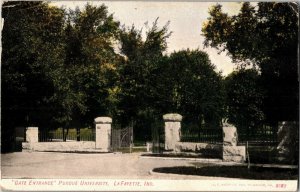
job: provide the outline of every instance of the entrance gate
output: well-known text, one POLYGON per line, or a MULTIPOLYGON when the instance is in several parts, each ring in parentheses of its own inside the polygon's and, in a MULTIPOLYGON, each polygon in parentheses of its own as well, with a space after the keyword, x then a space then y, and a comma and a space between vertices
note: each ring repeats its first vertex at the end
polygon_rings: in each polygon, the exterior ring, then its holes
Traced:
POLYGON ((165 138, 164 127, 164 122, 161 120, 155 120, 154 123, 151 124, 151 128, 152 142, 152 153, 163 153, 164 149, 165 138))
POLYGON ((133 139, 133 126, 132 124, 124 128, 117 124, 112 126, 111 137, 111 143, 112 151, 116 151, 121 150, 122 152, 122 148, 130 148, 132 147, 133 139))

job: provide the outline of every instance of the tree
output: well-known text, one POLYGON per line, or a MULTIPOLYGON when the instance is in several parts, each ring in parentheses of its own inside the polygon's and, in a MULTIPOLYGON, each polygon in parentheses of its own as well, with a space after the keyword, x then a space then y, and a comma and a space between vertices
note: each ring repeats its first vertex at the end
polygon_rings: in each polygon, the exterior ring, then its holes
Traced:
POLYGON ((81 113, 77 109, 77 112, 73 110, 75 116, 74 120, 79 119, 78 116, 81 116, 81 121, 73 122, 73 126, 88 126, 96 116, 102 115, 108 115, 112 116, 116 112, 115 95, 118 90, 117 86, 118 74, 117 65, 121 57, 114 52, 114 43, 116 42, 119 29, 119 22, 114 20, 113 15, 109 15, 107 11, 107 7, 103 5, 96 7, 87 4, 82 11, 77 8, 75 11, 70 10, 67 16, 67 26, 65 30, 66 36, 65 40, 66 48, 66 56, 65 65, 66 69, 72 73, 73 89, 77 92, 82 95, 85 112, 81 113))
POLYGON ((225 88, 227 96, 226 95, 227 115, 228 121, 238 127, 241 133, 245 133, 248 135, 252 129, 261 124, 264 120, 265 116, 264 116, 262 104, 263 104, 264 94, 263 88, 261 86, 261 80, 259 75, 257 71, 253 69, 243 69, 238 71, 235 71, 228 75, 225 80, 225 88))
POLYGON ((116 66, 119 60, 119 56, 115 54, 113 46, 117 35, 119 24, 112 16, 108 14, 106 6, 94 7, 88 4, 83 11, 77 10, 68 12, 62 9, 50 6, 43 2, 5 2, 3 6, 3 16, 5 20, 2 39, 3 44, 2 65, 2 132, 2 142, 9 146, 13 138, 13 127, 18 126, 37 126, 41 129, 64 127, 62 128, 85 126, 91 122, 96 115, 114 113, 115 107, 115 94, 117 77, 116 66))
POLYGON ((54 7, 48 7, 47 3, 37 2, 5 2, 3 5, 3 13, 4 23, 2 35, 2 43, 3 47, 1 60, 2 64, 2 77, 1 81, 2 89, 1 93, 2 109, 2 135, 3 151, 8 150, 13 139, 13 128, 16 126, 34 126, 51 124, 49 120, 55 109, 47 102, 53 94, 53 85, 51 77, 52 69, 62 64, 63 58, 63 52, 62 37, 64 21, 64 11, 54 7))
POLYGON ((295 10, 294 4, 288 3, 263 2, 257 3, 256 8, 246 1, 237 15, 231 16, 223 12, 220 5, 214 6, 209 12, 210 16, 204 25, 202 31, 205 38, 205 45, 217 48, 221 51, 228 51, 234 62, 241 66, 251 64, 258 67, 262 78, 264 88, 266 91, 266 96, 263 103, 264 111, 266 118, 269 122, 274 122, 284 120, 298 120, 299 99, 298 90, 299 85, 297 77, 297 62, 298 14, 295 10))
POLYGON ((158 86, 160 86, 159 77, 161 74, 161 66, 165 58, 163 54, 167 47, 166 39, 172 34, 168 30, 168 23, 161 28, 157 27, 158 19, 156 19, 151 26, 145 25, 146 30, 145 35, 145 39, 142 38, 142 30, 137 29, 133 26, 129 28, 123 27, 120 33, 120 50, 125 59, 123 63, 120 67, 120 86, 121 90, 120 99, 121 101, 119 107, 122 116, 120 120, 123 124, 128 124, 130 121, 135 120, 135 132, 136 138, 150 139, 150 124, 157 118, 161 118, 161 106, 158 106, 162 103, 158 96, 158 86))
POLYGON ((167 47, 166 41, 170 34, 168 31, 168 22, 163 28, 158 28, 157 25, 158 20, 156 20, 151 27, 147 26, 146 37, 144 41, 142 37, 142 30, 137 30, 134 25, 130 28, 123 27, 120 33, 120 52, 124 55, 125 59, 123 63, 120 67, 120 85, 121 91, 119 108, 122 112, 122 117, 120 121, 124 124, 128 124, 130 120, 137 119, 140 121, 136 123, 136 133, 142 137, 146 134, 149 135, 149 123, 144 123, 147 121, 151 121, 154 116, 160 116, 160 110, 157 106, 160 104, 156 94, 157 90, 156 89, 159 83, 157 78, 161 72, 159 69, 164 57, 163 54, 167 47))
POLYGON ((106 6, 95 7, 87 4, 82 12, 78 8, 74 11, 70 10, 66 15, 67 18, 64 30, 64 60, 63 65, 56 69, 57 73, 53 73, 54 75, 52 78, 54 82, 55 92, 51 98, 51 101, 58 110, 54 120, 60 124, 67 132, 64 136, 65 141, 68 133, 69 127, 77 128, 77 140, 80 140, 79 135, 80 127, 86 126, 90 126, 95 117, 101 115, 113 115, 115 106, 112 100, 114 96, 114 92, 116 85, 117 75, 116 66, 118 58, 113 49, 113 42, 115 41, 119 23, 113 19, 113 15, 108 15, 106 6))
POLYGON ((195 121, 199 124, 204 120, 207 127, 213 127, 215 128, 219 126, 224 112, 224 91, 222 81, 222 77, 219 73, 215 72, 215 66, 210 61, 207 53, 197 50, 189 51, 191 50, 182 50, 171 54, 169 59, 168 64, 164 70, 165 71, 164 75, 166 78, 163 85, 167 88, 166 96, 168 96, 169 104, 168 110, 178 112, 184 116, 186 120, 195 121))

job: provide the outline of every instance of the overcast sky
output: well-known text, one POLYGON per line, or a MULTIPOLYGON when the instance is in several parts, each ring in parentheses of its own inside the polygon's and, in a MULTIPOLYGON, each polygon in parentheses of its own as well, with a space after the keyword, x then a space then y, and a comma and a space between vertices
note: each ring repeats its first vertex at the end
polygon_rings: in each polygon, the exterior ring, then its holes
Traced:
MULTIPOLYGON (((168 40, 168 53, 184 49, 196 49, 198 48, 207 52, 213 64, 215 64, 217 71, 222 71, 225 76, 234 69, 234 64, 232 64, 231 59, 224 53, 219 55, 217 50, 212 48, 204 48, 203 45, 204 38, 201 34, 201 30, 203 22, 206 21, 209 15, 208 11, 211 6, 216 4, 216 2, 165 2, 153 1, 149 2, 143 1, 90 1, 89 3, 93 5, 98 5, 105 4, 108 8, 109 13, 113 13, 115 18, 116 19, 127 26, 131 26, 133 24, 138 28, 142 28, 147 20, 150 26, 159 16, 158 25, 163 26, 170 20, 169 30, 172 31, 172 35, 168 40)), ((62 1, 58 2, 54 1, 50 4, 58 6, 63 6, 67 8, 75 9, 76 6, 83 8, 87 1, 62 1)), ((234 14, 238 13, 241 4, 236 2, 222 2, 223 10, 230 14, 234 14)))

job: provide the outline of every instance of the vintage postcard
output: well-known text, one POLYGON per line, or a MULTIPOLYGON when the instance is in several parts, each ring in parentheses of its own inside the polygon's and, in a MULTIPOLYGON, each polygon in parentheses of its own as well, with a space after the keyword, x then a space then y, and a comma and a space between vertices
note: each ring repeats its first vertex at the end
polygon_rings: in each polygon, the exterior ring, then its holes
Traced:
POLYGON ((299 94, 298 60, 299 46, 299 3, 290 1, 283 2, 167 1, 2 1, 1 7, 1 191, 297 191, 299 176, 299 94))

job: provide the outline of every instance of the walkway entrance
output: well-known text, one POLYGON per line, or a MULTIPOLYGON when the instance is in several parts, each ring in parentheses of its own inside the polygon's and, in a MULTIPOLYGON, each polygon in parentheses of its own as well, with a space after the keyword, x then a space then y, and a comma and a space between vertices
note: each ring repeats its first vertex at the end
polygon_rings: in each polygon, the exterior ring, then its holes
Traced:
POLYGON ((164 126, 164 122, 161 120, 155 120, 151 125, 152 144, 152 153, 163 153, 165 145, 165 137, 164 126))
POLYGON ((133 124, 130 124, 129 126, 122 128, 121 125, 117 124, 112 126, 111 139, 111 147, 112 151, 116 152, 117 151, 122 151, 123 148, 131 148, 133 143, 133 124))

